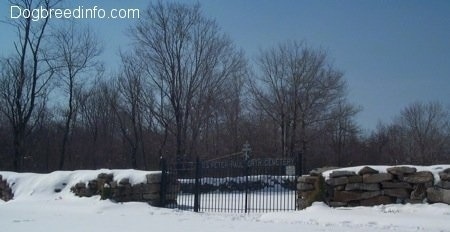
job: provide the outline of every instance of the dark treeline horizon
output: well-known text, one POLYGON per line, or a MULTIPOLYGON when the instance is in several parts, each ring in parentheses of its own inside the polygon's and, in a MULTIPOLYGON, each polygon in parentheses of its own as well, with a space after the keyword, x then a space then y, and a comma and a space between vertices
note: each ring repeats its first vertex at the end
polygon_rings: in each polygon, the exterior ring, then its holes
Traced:
MULTIPOLYGON (((302 153, 304 171, 323 166, 388 165, 405 164, 427 165, 450 162, 450 110, 438 101, 426 102, 414 102, 404 107, 391 122, 380 122, 376 129, 364 134, 354 118, 362 109, 348 99, 348 88, 343 71, 333 66, 326 51, 308 46, 306 42, 293 40, 262 49, 256 61, 251 63, 214 20, 203 15, 199 4, 192 5, 158 2, 149 6, 140 19, 128 32, 133 49, 121 52, 117 70, 105 70, 99 57, 104 48, 93 30, 71 21, 55 24, 50 20, 19 19, 9 22, 19 33, 12 44, 17 52, 0 59, 0 169, 24 172, 50 172, 56 170, 115 168, 127 168, 151 170, 158 170, 161 156, 173 162, 191 161, 198 157, 205 160, 221 157, 241 151, 245 143, 250 143, 253 157, 292 157, 302 153)), ((49 9, 62 1, 45 1, 9 0, 13 4, 31 8, 41 5, 49 9)))

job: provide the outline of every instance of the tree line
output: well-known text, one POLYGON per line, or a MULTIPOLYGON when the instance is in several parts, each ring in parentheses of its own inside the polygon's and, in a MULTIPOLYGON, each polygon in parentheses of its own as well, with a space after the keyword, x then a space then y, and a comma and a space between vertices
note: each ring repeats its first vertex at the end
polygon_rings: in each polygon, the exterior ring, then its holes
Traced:
MULTIPOLYGON (((263 49, 254 63, 250 63, 245 55, 221 29, 215 21, 202 15, 200 4, 191 5, 159 2, 150 5, 141 18, 127 31, 132 49, 120 52, 120 62, 115 70, 105 70, 99 57, 103 51, 102 44, 92 29, 68 20, 57 24, 47 18, 39 21, 20 19, 8 22, 18 31, 13 43, 14 53, 0 59, 0 170, 47 172, 54 170, 112 168, 158 169, 161 156, 177 163, 196 158, 210 159, 239 152, 247 141, 252 147, 252 156, 290 157, 302 154, 305 171, 320 166, 343 166, 363 164, 430 164, 450 161, 450 113, 440 102, 413 103, 400 112, 398 117, 390 123, 382 123, 369 135, 363 134, 354 117, 362 110, 350 102, 347 95, 348 89, 343 72, 332 65, 326 51, 309 46, 304 42, 294 40, 281 43, 271 48, 263 49)), ((63 2, 55 0, 10 0, 11 4, 30 9, 40 6, 49 9, 63 2)))

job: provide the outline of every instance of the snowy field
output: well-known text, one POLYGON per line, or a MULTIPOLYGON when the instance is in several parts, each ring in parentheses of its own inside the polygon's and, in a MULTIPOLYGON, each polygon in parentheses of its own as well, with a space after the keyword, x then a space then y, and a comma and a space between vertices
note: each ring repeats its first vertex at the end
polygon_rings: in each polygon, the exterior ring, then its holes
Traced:
MULTIPOLYGON (((7 202, 0 201, 0 232, 83 232, 106 231, 110 232, 137 231, 166 231, 181 232, 200 231, 229 232, 240 231, 245 232, 304 231, 335 231, 339 232, 368 231, 450 231, 450 206, 442 204, 424 205, 393 205, 370 207, 341 208, 333 209, 321 203, 316 203, 311 207, 302 211, 242 214, 236 213, 197 213, 175 209, 165 209, 153 207, 143 203, 129 203, 119 204, 108 201, 101 201, 99 197, 87 198, 79 198, 74 196, 66 186, 61 192, 55 193, 52 189, 56 186, 62 186, 65 182, 68 186, 82 179, 87 179, 97 175, 99 171, 89 172, 80 171, 75 173, 65 172, 58 172, 48 175, 0 173, 10 181, 14 181, 13 191, 15 192, 15 199, 7 202)), ((138 181, 146 174, 128 170, 124 172, 116 171, 115 175, 124 176, 131 175, 131 180, 138 181)))
POLYGON ((167 231, 180 232, 199 231, 230 232, 238 231, 259 232, 290 231, 340 231, 344 232, 361 231, 450 231, 450 207, 442 204, 428 205, 393 205, 374 207, 367 207, 332 209, 323 204, 318 203, 303 211, 257 214, 199 213, 170 209, 164 209, 152 207, 144 203, 131 203, 117 204, 107 201, 100 201, 99 198, 82 199, 58 197, 53 199, 34 201, 13 201, 0 203, 0 227, 3 232, 59 232, 102 231, 114 232, 133 231, 167 231))

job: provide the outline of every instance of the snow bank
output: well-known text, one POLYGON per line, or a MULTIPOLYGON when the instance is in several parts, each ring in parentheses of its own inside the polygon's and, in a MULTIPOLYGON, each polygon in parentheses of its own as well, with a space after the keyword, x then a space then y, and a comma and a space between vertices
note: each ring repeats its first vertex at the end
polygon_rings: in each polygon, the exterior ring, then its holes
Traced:
MULTIPOLYGON (((107 231, 112 232, 135 231, 145 231, 149 230, 174 232, 183 231, 207 231, 228 232, 243 230, 247 232, 296 231, 307 231, 312 232, 325 231, 348 232, 420 231, 435 232, 450 232, 450 206, 445 204, 408 204, 402 205, 394 204, 370 207, 331 208, 323 203, 315 203, 310 207, 303 211, 252 214, 195 213, 172 209, 165 209, 153 207, 145 203, 139 203, 133 202, 121 204, 116 204, 109 201, 101 201, 97 198, 79 198, 70 193, 70 187, 80 182, 87 182, 95 178, 101 173, 107 173, 114 174, 114 180, 119 181, 123 178, 127 178, 134 184, 145 181, 146 174, 154 173, 149 172, 130 170, 97 170, 95 171, 76 171, 72 172, 60 171, 47 174, 0 172, 1 176, 11 184, 15 195, 15 200, 5 202, 0 200, 0 231, 17 232, 27 231, 44 232, 52 232, 107 231), (56 188, 60 188, 61 192, 54 192, 56 188)), ((448 164, 429 167, 415 167, 419 170, 426 170, 435 173, 448 167, 448 164)), ((387 169, 380 166, 371 166, 375 169, 382 171, 387 169)), ((358 171, 361 167, 355 167, 352 169, 358 171)))
POLYGON ((116 204, 91 198, 69 200, 65 199, 59 199, 44 201, 11 201, 7 203, 0 203, 0 230, 10 232, 21 232, 25 231, 42 232, 58 232, 103 231, 113 232, 134 231, 153 231, 182 232, 201 231, 228 232, 240 231, 251 232, 271 232, 275 231, 292 232, 302 231, 315 232, 331 231, 336 232, 390 232, 394 231, 409 232, 417 231, 436 232, 450 232, 450 207, 444 204, 422 205, 392 205, 369 207, 337 208, 331 208, 322 203, 317 203, 305 210, 293 212, 285 212, 254 214, 198 213, 169 209, 156 208, 144 203, 132 203, 116 204))
POLYGON ((367 207, 331 208, 325 204, 317 202, 310 207, 304 210, 291 213, 270 213, 262 215, 260 219, 264 222, 291 223, 300 223, 299 228, 302 225, 314 225, 318 227, 322 227, 324 231, 404 231, 450 231, 450 206, 443 204, 435 204, 431 205, 421 204, 408 204, 402 205, 396 204, 367 207))

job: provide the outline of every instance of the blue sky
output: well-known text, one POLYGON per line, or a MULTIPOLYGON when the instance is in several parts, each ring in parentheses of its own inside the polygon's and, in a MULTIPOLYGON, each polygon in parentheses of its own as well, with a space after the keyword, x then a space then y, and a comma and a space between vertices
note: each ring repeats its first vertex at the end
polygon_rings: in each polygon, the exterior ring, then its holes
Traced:
MULTIPOLYGON (((212 0, 199 1, 206 16, 214 18, 225 33, 229 35, 238 47, 244 50, 251 63, 255 60, 260 49, 268 48, 287 40, 306 41, 310 46, 325 49, 334 66, 344 72, 349 88, 349 100, 363 109, 356 119, 364 129, 374 129, 378 121, 389 122, 407 105, 416 101, 440 101, 446 106, 450 106, 450 1, 413 1, 392 1, 380 0, 376 1, 300 0, 251 0, 212 0)), ((126 49, 130 41, 125 35, 127 27, 133 24, 135 20, 97 20, 80 20, 92 26, 105 44, 105 51, 102 57, 108 69, 115 69, 119 49, 126 49)), ((67 4, 87 8, 95 6, 106 9, 117 8, 138 8, 143 11, 150 1, 136 0, 125 1, 113 0, 70 0, 67 4)), ((12 43, 15 38, 14 29, 3 22, 0 26, 0 55, 6 55, 12 51, 12 43)), ((8 20, 10 12, 7 1, 2 0, 0 4, 0 18, 8 20)), ((180 1, 190 3, 197 1, 180 1)))

